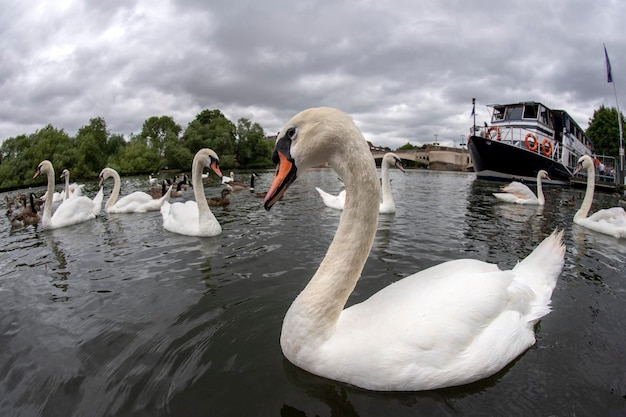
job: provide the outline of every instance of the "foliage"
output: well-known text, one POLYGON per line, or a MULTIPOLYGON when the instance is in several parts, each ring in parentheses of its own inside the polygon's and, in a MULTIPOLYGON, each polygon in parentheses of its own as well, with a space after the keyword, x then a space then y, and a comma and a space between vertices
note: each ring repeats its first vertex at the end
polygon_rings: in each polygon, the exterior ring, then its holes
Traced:
POLYGON ((408 142, 404 145, 403 145, 396 150, 401 151, 407 151, 412 150, 419 149, 419 147, 411 144, 412 143, 408 142))
MULTIPOLYGON (((619 158, 619 134, 618 113, 616 107, 609 108, 603 106, 595 110, 593 116, 589 121, 589 126, 586 132, 589 137, 594 143, 595 153, 599 155, 605 155, 619 158)), ((619 113, 622 120, 622 126, 626 125, 623 113, 619 113)))
POLYGON ((191 162, 198 149, 208 147, 216 151, 220 158, 220 165, 224 168, 257 168, 274 166, 271 160, 273 142, 266 139, 264 131, 260 125, 244 118, 239 119, 236 126, 218 109, 201 111, 184 131, 170 116, 154 116, 145 120, 140 133, 126 140, 123 135, 110 133, 102 116, 90 119, 89 123, 78 130, 76 136, 72 137, 62 130, 49 125, 33 133, 5 139, 0 148, 0 189, 8 189, 41 184, 41 178, 32 179, 36 167, 44 159, 50 160, 57 171, 68 168, 72 179, 95 178, 104 166, 110 166, 123 175, 154 173, 164 168, 187 171, 191 170, 191 162))

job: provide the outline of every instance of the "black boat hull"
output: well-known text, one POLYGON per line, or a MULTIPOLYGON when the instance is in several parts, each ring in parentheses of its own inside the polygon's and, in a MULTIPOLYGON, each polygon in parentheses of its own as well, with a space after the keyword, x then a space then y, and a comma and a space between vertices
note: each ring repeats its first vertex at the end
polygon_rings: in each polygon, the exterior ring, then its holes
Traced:
POLYGON ((473 163, 474 170, 479 178, 507 181, 516 180, 530 182, 536 181, 536 177, 539 170, 546 170, 551 180, 547 183, 567 185, 570 183, 571 175, 569 170, 561 163, 538 153, 533 152, 498 141, 478 136, 471 136, 467 146, 473 163))

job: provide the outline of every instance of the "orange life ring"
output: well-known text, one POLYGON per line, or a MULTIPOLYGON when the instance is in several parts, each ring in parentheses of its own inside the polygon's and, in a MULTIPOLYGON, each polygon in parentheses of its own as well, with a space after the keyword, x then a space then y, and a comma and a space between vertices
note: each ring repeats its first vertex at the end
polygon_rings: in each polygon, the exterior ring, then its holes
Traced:
POLYGON ((551 142, 547 139, 544 139, 541 146, 541 150, 544 155, 548 157, 550 157, 552 154, 552 146, 551 142))
POLYGON ((538 147, 538 141, 535 135, 531 133, 528 133, 525 138, 525 144, 528 149, 533 152, 537 151, 538 147), (529 139, 532 139, 532 143, 531 143, 529 139))
POLYGON ((497 135, 496 134, 496 138, 499 142, 501 139, 501 132, 498 126, 491 126, 487 131, 486 137, 487 139, 491 139, 491 133, 492 131, 496 131, 497 135))

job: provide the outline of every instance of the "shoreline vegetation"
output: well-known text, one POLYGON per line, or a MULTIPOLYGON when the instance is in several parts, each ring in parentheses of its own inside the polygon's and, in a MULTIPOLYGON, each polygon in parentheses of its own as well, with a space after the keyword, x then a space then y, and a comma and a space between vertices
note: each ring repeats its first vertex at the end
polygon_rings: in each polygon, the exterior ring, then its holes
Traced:
POLYGON ((275 166, 271 160, 274 143, 269 139, 260 125, 242 117, 234 124, 218 110, 204 110, 184 129, 169 116, 151 117, 145 120, 139 133, 127 138, 120 134, 110 133, 103 117, 92 118, 87 125, 81 127, 74 136, 49 124, 33 133, 21 135, 5 139, 0 147, 0 192, 41 185, 41 180, 32 178, 38 164, 43 160, 49 160, 60 169, 69 169, 73 179, 84 180, 96 179, 102 168, 111 167, 123 176, 151 174, 163 171, 189 172, 196 149, 207 147, 214 149, 220 156, 220 165, 226 169, 259 169, 275 166))

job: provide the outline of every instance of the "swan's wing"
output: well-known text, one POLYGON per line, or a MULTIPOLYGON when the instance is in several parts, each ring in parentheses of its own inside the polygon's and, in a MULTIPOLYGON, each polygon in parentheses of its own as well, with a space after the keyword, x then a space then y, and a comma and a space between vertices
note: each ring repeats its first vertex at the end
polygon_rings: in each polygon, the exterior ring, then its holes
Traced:
POLYGON ((163 226, 168 231, 180 234, 192 236, 197 236, 199 232, 199 215, 197 203, 194 201, 186 201, 185 203, 177 202, 172 204, 168 203, 164 203, 161 209, 161 212, 163 216, 163 226))
POLYGON ((537 198, 534 193, 529 187, 522 183, 514 181, 502 188, 502 191, 512 194, 516 196, 521 199, 535 199, 537 198))
POLYGON ((316 188, 317 192, 319 193, 322 198, 324 203, 327 207, 339 210, 343 210, 345 203, 345 190, 343 190, 336 196, 330 194, 324 191, 317 187, 316 188))
POLYGON ((104 198, 103 189, 103 187, 100 187, 100 188, 93 200, 93 211, 94 215, 98 215, 100 212, 102 207, 102 203, 104 198))
POLYGON ((595 231, 613 236, 617 238, 626 238, 626 213, 622 207, 615 207, 607 209, 600 210, 587 217, 588 218, 579 219, 576 223, 595 231))
POLYGON ((54 228, 63 227, 83 222, 95 218, 95 214, 93 212, 93 201, 85 196, 80 196, 63 201, 55 211, 50 221, 50 225, 54 228))
POLYGON ((152 200, 152 198, 148 193, 137 191, 121 198, 116 202, 114 206, 115 212, 132 212, 136 210, 139 206, 148 202, 152 200))
POLYGON ((493 193, 494 197, 499 200, 505 202, 514 203, 518 202, 519 198, 516 195, 508 193, 493 193))

